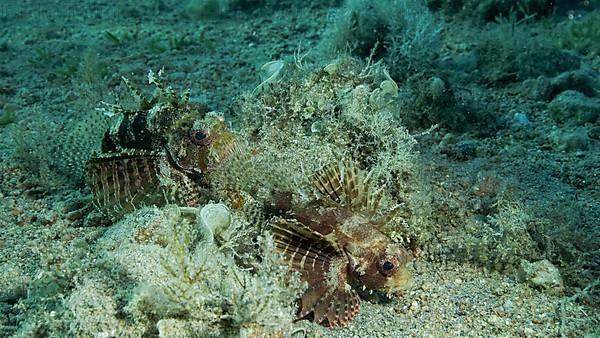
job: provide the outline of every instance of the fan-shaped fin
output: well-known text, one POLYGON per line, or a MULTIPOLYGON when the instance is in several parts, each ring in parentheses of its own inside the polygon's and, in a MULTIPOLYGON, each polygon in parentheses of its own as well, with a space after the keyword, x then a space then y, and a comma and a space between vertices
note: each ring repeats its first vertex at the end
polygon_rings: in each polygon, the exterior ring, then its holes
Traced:
POLYGON ((329 286, 325 280, 316 285, 310 286, 301 299, 301 309, 299 315, 300 319, 306 317, 313 313, 314 321, 322 325, 331 327, 340 326, 344 326, 350 323, 358 313, 359 309, 360 300, 356 292, 344 281, 336 286, 329 286))
POLYGON ((88 181, 94 197, 94 202, 99 209, 109 215, 118 217, 142 205, 159 202, 156 198, 161 199, 163 194, 159 191, 160 187, 158 167, 159 155, 155 153, 141 151, 130 154, 117 154, 103 155, 92 158, 88 164, 88 181))
POLYGON ((325 236, 294 220, 288 220, 281 218, 275 218, 270 222, 270 227, 277 249, 282 252, 289 266, 294 270, 298 271, 303 275, 304 279, 310 283, 316 282, 323 279, 330 267, 332 259, 340 254, 339 248, 325 236))
POLYGON ((127 213, 147 205, 164 205, 170 203, 176 203, 182 205, 197 205, 199 198, 199 191, 197 185, 184 174, 176 170, 166 173, 161 171, 161 162, 166 161, 163 154, 156 152, 141 150, 135 150, 122 153, 107 153, 92 157, 87 164, 87 179, 93 195, 93 202, 100 211, 116 220, 127 213), (165 185, 166 180, 173 183, 170 188, 165 185))
POLYGON ((346 192, 343 186, 343 180, 338 163, 336 163, 325 167, 314 175, 312 179, 312 182, 316 189, 322 194, 329 197, 333 201, 339 204, 343 204, 346 202, 344 195, 346 192))
POLYGON ((389 215, 389 219, 379 216, 381 212, 380 208, 384 197, 384 190, 375 188, 372 183, 373 179, 372 171, 366 174, 362 171, 351 161, 335 162, 325 167, 312 176, 312 182, 317 191, 338 205, 346 207, 353 211, 359 211, 371 218, 377 219, 376 223, 381 224, 387 223, 395 214, 395 212, 389 215))
POLYGON ((312 182, 318 192, 328 197, 334 202, 340 205, 349 207, 352 209, 362 209, 370 212, 379 206, 382 195, 380 191, 371 192, 371 175, 364 175, 355 165, 352 161, 344 161, 331 164, 318 171, 312 178, 312 182))

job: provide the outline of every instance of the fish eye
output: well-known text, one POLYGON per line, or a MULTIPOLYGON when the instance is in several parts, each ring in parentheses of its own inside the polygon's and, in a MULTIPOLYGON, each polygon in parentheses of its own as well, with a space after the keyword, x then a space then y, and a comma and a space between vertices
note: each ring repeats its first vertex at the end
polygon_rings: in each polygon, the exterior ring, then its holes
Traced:
POLYGON ((192 130, 190 134, 191 140, 194 144, 199 145, 208 145, 210 142, 209 132, 205 130, 192 130))
POLYGON ((390 277, 396 270, 396 265, 392 262, 389 260, 384 258, 379 261, 378 268, 379 272, 383 275, 387 277, 390 277))
POLYGON ((203 131, 195 131, 194 134, 194 139, 198 141, 204 140, 207 136, 205 132, 203 131))

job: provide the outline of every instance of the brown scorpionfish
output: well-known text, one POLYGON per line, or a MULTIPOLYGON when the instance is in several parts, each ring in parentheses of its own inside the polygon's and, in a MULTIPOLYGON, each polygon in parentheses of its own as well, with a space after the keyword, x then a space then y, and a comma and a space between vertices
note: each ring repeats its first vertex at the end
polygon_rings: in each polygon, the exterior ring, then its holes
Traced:
POLYGON ((382 227, 389 223, 396 213, 395 209, 382 214, 379 210, 384 191, 372 188, 371 175, 364 175, 352 162, 340 162, 326 167, 312 176, 312 183, 316 189, 324 198, 303 208, 292 209, 294 217, 290 219, 279 217, 273 218, 270 225, 277 249, 282 252, 291 269, 300 272, 302 279, 308 283, 308 288, 300 299, 299 318, 311 318, 319 324, 330 327, 345 326, 358 315, 360 298, 352 286, 362 285, 363 289, 380 290, 391 294, 404 288, 410 279, 405 267, 411 255, 381 231, 382 227))

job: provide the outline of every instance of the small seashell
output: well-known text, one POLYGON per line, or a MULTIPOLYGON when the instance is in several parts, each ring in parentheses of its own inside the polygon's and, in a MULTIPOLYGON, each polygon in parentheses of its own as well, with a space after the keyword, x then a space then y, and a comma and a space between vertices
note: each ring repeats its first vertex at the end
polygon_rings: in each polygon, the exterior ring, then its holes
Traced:
POLYGON ((334 75, 338 73, 339 69, 339 63, 340 62, 336 61, 325 66, 323 69, 326 73, 330 75, 334 75))
POLYGON ((273 80, 279 75, 285 64, 283 61, 279 60, 274 60, 276 61, 271 61, 264 64, 260 69, 259 74, 263 82, 266 81, 273 80))
POLYGON ((393 97, 397 97, 398 95, 398 88, 397 84, 394 81, 386 80, 380 84, 381 91, 382 89, 382 94, 387 95, 389 95, 393 97))
POLYGON ((217 235, 228 229, 231 223, 231 214, 228 207, 226 205, 219 203, 205 205, 200 211, 199 216, 199 223, 201 227, 208 232, 208 235, 212 238, 215 234, 217 235))
POLYGON ((262 82, 254 89, 252 93, 253 95, 261 91, 267 86, 271 83, 275 82, 278 78, 285 64, 282 60, 276 60, 265 63, 260 69, 259 74, 262 82))
POLYGON ((384 69, 383 72, 385 78, 386 78, 380 85, 381 90, 384 95, 389 95, 393 97, 397 97, 399 89, 397 83, 392 79, 387 70, 384 69))
POLYGON ((525 113, 521 112, 515 112, 513 116, 513 118, 515 125, 520 126, 529 126, 530 124, 529 118, 528 117, 525 113))
POLYGON ((317 120, 312 123, 310 129, 312 133, 321 133, 325 131, 326 129, 326 124, 325 122, 321 120, 317 120))

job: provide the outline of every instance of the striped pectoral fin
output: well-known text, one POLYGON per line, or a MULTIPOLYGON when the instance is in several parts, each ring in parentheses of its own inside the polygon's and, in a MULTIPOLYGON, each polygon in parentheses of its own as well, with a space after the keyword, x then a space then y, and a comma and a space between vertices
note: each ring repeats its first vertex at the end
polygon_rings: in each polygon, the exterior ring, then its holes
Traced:
POLYGON ((276 247, 284 256, 292 270, 299 271, 309 287, 301 298, 301 306, 299 318, 314 316, 314 321, 326 326, 345 326, 358 314, 359 298, 354 290, 347 284, 347 262, 337 245, 330 236, 325 236, 305 225, 296 221, 279 218, 275 218, 270 223, 270 228, 275 241, 276 247))
POLYGON ((353 161, 348 160, 330 164, 314 174, 312 178, 312 184, 320 194, 326 196, 332 201, 338 205, 344 206, 353 209, 377 208, 381 198, 381 194, 372 191, 371 183, 372 179, 372 173, 366 174, 355 165, 353 161))
POLYGON ((313 315, 314 322, 330 327, 342 326, 346 326, 358 315, 360 300, 357 294, 350 286, 345 283, 337 287, 328 286, 326 282, 324 281, 310 287, 301 298, 301 309, 299 315, 301 319, 313 315))
POLYGON ((342 326, 346 326, 356 317, 359 311, 360 300, 357 294, 349 285, 345 285, 344 288, 337 288, 332 298, 326 315, 329 327, 342 326))
POLYGON ((99 209, 108 214, 117 217, 134 209, 146 195, 155 191, 158 184, 157 174, 156 155, 149 153, 137 154, 105 154, 93 158, 89 161, 87 169, 89 184, 94 197, 94 203, 99 209))
POLYGON ((337 245, 330 238, 323 235, 303 224, 297 221, 275 217, 269 223, 270 230, 273 235, 277 249, 282 252, 288 261, 289 265, 299 271, 305 270, 310 271, 318 270, 322 271, 326 268, 333 257, 339 256, 341 252, 337 245))

